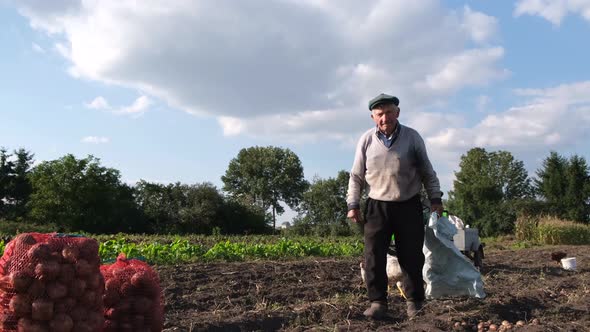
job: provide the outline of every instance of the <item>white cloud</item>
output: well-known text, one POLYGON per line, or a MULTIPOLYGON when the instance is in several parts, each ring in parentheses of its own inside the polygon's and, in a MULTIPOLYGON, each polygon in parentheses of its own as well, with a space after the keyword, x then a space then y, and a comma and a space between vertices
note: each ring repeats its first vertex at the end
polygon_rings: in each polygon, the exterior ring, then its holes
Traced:
POLYGON ((472 39, 476 42, 480 43, 484 43, 488 41, 497 35, 497 29, 498 23, 496 18, 485 14, 480 12, 473 11, 469 6, 465 6, 463 11, 464 19, 462 26, 470 35, 472 39))
MULTIPOLYGON (((550 150, 561 151, 568 148, 576 146, 590 139, 590 132, 586 129, 590 128, 590 81, 562 85, 546 89, 516 89, 515 94, 524 98, 522 105, 512 107, 505 111, 493 114, 489 114, 474 126, 455 125, 451 123, 433 134, 427 131, 423 131, 432 159, 442 161, 442 174, 450 174, 451 170, 458 170, 459 156, 474 147, 482 147, 492 151, 499 150, 507 150, 518 156, 526 157, 529 162, 538 164, 540 155, 550 150)), ((450 188, 452 182, 448 182, 445 188, 450 188)))
POLYGON ((153 102, 148 96, 142 95, 135 100, 132 104, 128 106, 124 106, 117 108, 113 108, 104 97, 100 96, 97 97, 90 102, 85 104, 86 107, 91 109, 104 110, 109 111, 115 114, 124 115, 128 115, 137 116, 141 115, 146 112, 153 103, 153 102))
POLYGON ((102 110, 106 110, 111 108, 107 100, 103 97, 102 96, 98 96, 90 102, 85 104, 87 108, 94 109, 102 110))
POLYGON ((590 82, 579 82, 546 89, 524 89, 515 90, 516 94, 527 98, 523 105, 513 107, 503 112, 486 116, 478 124, 471 128, 453 128, 442 132, 436 137, 430 137, 431 144, 448 149, 462 149, 467 145, 485 147, 536 150, 546 150, 548 146, 553 148, 582 141, 590 135, 587 130, 590 123, 588 115, 590 104, 590 82))
POLYGON ((152 101, 149 97, 145 96, 141 96, 136 99, 132 105, 128 106, 122 107, 119 109, 114 111, 114 113, 119 114, 126 114, 139 115, 145 113, 148 109, 153 103, 152 101))
POLYGON ((590 0, 519 0, 514 11, 514 15, 518 17, 524 14, 541 16, 556 26, 560 25, 565 16, 569 14, 578 14, 590 22, 590 0))
MULTIPOLYGON (((172 6, 168 1, 158 0, 140 3, 114 0, 92 1, 61 0, 48 2, 22 0, 15 3, 35 28, 49 33, 55 40, 55 47, 71 64, 70 73, 77 77, 96 80, 139 90, 147 96, 164 100, 167 104, 191 113, 216 116, 226 135, 290 132, 293 141, 303 135, 311 139, 315 135, 301 121, 321 121, 314 124, 334 137, 347 136, 366 127, 357 120, 366 109, 366 102, 381 91, 400 95, 403 110, 419 111, 445 101, 452 94, 465 87, 484 84, 506 77, 507 71, 498 65, 505 53, 502 47, 487 44, 497 35, 497 19, 465 7, 456 10, 444 8, 439 0, 407 1, 398 0, 338 1, 316 0, 251 1, 207 0, 200 1, 178 0, 172 6), (335 120, 334 113, 346 120, 335 120), (270 129, 267 122, 277 120, 270 129)), ((134 108, 125 109, 128 113, 142 107, 134 108)))
MULTIPOLYGON (((331 110, 329 111, 306 111, 294 114, 280 114, 259 116, 242 119, 234 117, 220 117, 218 121, 222 127, 225 136, 233 136, 241 134, 246 134, 256 137, 272 137, 279 140, 297 144, 313 142, 320 139, 341 140, 349 139, 352 135, 343 133, 337 128, 350 126, 350 122, 359 121, 347 116, 354 113, 341 110, 331 110), (333 125, 329 127, 324 127, 327 122, 333 125)), ((370 114, 367 109, 365 122, 368 124, 370 114)))
POLYGON ((107 137, 91 136, 87 136, 83 138, 82 137, 81 142, 85 143, 96 144, 100 144, 109 143, 110 141, 111 140, 107 137))
POLYGON ((476 85, 481 85, 496 79, 501 79, 510 74, 507 70, 499 71, 493 67, 493 64, 502 58, 504 54, 504 49, 498 46, 493 48, 468 50, 451 58, 446 60, 446 62, 439 71, 427 76, 425 81, 416 83, 418 87, 429 89, 433 91, 445 93, 453 92, 465 86, 476 85))
POLYGON ((40 53, 45 53, 45 51, 41 46, 36 43, 33 42, 32 44, 32 48, 35 52, 40 53))
POLYGON ((244 130, 244 124, 242 120, 238 118, 234 117, 227 117, 223 116, 218 118, 218 121, 221 126, 222 127, 224 136, 235 136, 241 134, 244 130))

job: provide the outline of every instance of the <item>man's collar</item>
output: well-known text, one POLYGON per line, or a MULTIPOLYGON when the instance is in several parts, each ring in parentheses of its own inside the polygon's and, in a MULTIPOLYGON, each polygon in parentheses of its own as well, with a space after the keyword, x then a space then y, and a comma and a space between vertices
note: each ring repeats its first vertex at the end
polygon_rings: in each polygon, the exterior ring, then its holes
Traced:
POLYGON ((385 137, 389 138, 396 134, 399 130, 401 125, 400 124, 398 120, 394 129, 390 135, 388 135, 380 131, 378 125, 375 126, 375 132, 376 134, 380 134, 384 136, 385 137))

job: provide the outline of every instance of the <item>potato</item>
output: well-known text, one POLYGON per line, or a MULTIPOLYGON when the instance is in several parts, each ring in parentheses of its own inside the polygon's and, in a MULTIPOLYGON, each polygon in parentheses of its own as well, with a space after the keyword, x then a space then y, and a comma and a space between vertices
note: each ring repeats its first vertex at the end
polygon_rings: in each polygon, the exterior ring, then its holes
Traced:
POLYGON ((63 258, 60 252, 52 252, 49 258, 49 260, 53 261, 60 264, 65 261, 63 259, 63 258))
POLYGON ((105 279, 106 280, 111 280, 113 277, 112 270, 108 268, 107 267, 106 269, 107 265, 102 265, 100 269, 101 274, 105 279))
POLYGON ((104 314, 100 311, 91 311, 88 316, 87 318, 87 322, 92 326, 103 326, 105 318, 104 319, 104 314))
POLYGON ((121 313, 126 315, 131 309, 131 303, 129 299, 122 299, 117 305, 115 308, 117 309, 117 311, 121 312, 121 313))
POLYGON ((49 325, 50 329, 51 332, 69 332, 73 330, 74 324, 72 318, 68 315, 64 313, 59 313, 55 315, 55 317, 50 321, 49 325))
POLYGON ((151 279, 149 273, 146 271, 137 271, 131 278, 131 284, 138 288, 140 288, 145 285, 149 284, 149 283, 151 279))
POLYGON ((45 283, 39 280, 34 280, 28 290, 27 293, 32 299, 35 299, 41 297, 45 294, 45 283))
POLYGON ((70 316, 71 316, 75 323, 79 321, 86 321, 90 311, 86 308, 82 306, 78 306, 71 311, 70 316))
POLYGON ((29 297, 24 295, 19 294, 15 294, 10 301, 9 305, 9 309, 16 315, 20 317, 22 317, 30 313, 31 313, 32 307, 31 301, 29 297))
POLYGON ((108 319, 104 321, 103 328, 103 332, 116 332, 118 331, 118 327, 116 321, 110 320, 108 319))
POLYGON ((51 300, 55 300, 60 299, 66 296, 68 292, 68 288, 63 284, 59 282, 50 282, 47 286, 46 290, 48 295, 51 300))
POLYGON ((53 317, 53 312, 54 306, 53 302, 45 299, 38 299, 32 302, 32 313, 31 317, 35 320, 40 321, 50 321, 53 317))
POLYGON ((136 313, 142 314, 148 312, 152 306, 153 302, 149 299, 146 297, 138 297, 134 299, 133 304, 133 308, 136 313))
POLYGON ((115 279, 111 279, 105 282, 105 289, 108 291, 117 291, 117 293, 120 289, 121 283, 119 280, 115 279))
POLYGON ((12 331, 17 328, 17 322, 18 320, 14 315, 5 313, 4 312, 0 311, 0 331, 12 331))
POLYGON ((20 332, 44 332, 48 331, 47 328, 37 322, 35 322, 32 320, 28 318, 22 318, 18 320, 17 331, 20 332))
POLYGON ((134 327, 136 329, 142 328, 144 325, 146 320, 144 316, 142 315, 133 315, 131 318, 131 323, 134 327))
POLYGON ((66 246, 61 252, 62 258, 63 256, 64 261, 71 263, 75 263, 78 259, 80 253, 78 248, 70 246, 66 246))
POLYGON ((13 272, 10 276, 10 282, 12 286, 17 293, 25 293, 33 281, 32 272, 30 271, 20 270, 22 271, 17 271, 13 272))
POLYGON ((91 325, 86 322, 82 321, 78 321, 80 322, 75 322, 74 326, 73 331, 80 332, 93 332, 95 331, 99 329, 94 329, 91 325))
POLYGON ((95 273, 90 275, 89 275, 87 279, 86 278, 87 283, 87 287, 90 289, 96 289, 100 288, 101 283, 100 274, 95 273))
POLYGON ((38 262, 47 260, 51 255, 51 251, 50 247, 46 244, 42 243, 37 243, 32 246, 27 252, 27 256, 29 260, 36 261, 38 262))
POLYGON ((79 299, 79 303, 84 306, 88 308, 94 308, 99 304, 98 299, 102 300, 101 299, 101 295, 100 298, 96 291, 86 290, 79 299))
POLYGON ((105 307, 111 307, 113 306, 120 301, 120 297, 118 291, 116 290, 106 290, 105 294, 103 296, 103 302, 105 307))
POLYGON ((99 245, 97 241, 92 239, 86 238, 84 238, 79 244, 79 257, 86 260, 87 261, 93 261, 97 259, 98 257, 98 253, 99 245))
POLYGON ((131 274, 132 275, 134 272, 134 271, 128 267, 125 267, 121 268, 117 268, 112 271, 113 277, 114 278, 120 280, 127 280, 131 274))
POLYGON ((54 261, 46 261, 37 264, 35 268, 35 275, 38 279, 43 280, 55 280, 60 273, 60 268, 61 268, 60 264, 54 261))
POLYGON ((75 276, 75 269, 73 265, 71 264, 65 263, 67 264, 61 264, 60 267, 60 272, 58 276, 58 280, 66 285, 70 283, 74 280, 75 276))
POLYGON ((4 291, 5 292, 13 292, 14 290, 13 283, 11 277, 8 275, 4 276, 1 276, 0 279, 0 290, 4 291))
MULTIPOLYGON (((0 289, 0 307, 1 308, 5 307, 7 303, 9 303, 11 298, 13 294, 12 292, 5 292, 5 291, 0 289)), ((2 312, 1 309, 0 309, 0 313, 2 312)))
POLYGON ((54 311, 57 313, 69 313, 76 307, 77 303, 76 299, 71 297, 67 297, 65 298, 60 300, 54 304, 54 311))
POLYGON ((120 292, 123 297, 129 297, 136 293, 136 288, 129 282, 125 282, 121 285, 120 292))
POLYGON ((78 297, 82 296, 86 288, 86 281, 81 279, 74 279, 71 283, 68 292, 72 297, 78 297))
POLYGON ((105 311, 104 315, 107 319, 111 320, 115 320, 120 316, 120 312, 116 310, 118 309, 112 308, 110 308, 105 311))
POLYGON ((24 233, 16 236, 13 241, 14 241, 16 246, 22 246, 24 245, 31 246, 37 243, 36 239, 30 234, 24 233))
POLYGON ((123 323, 119 325, 119 331, 124 332, 132 332, 134 331, 133 326, 131 323, 123 323))
POLYGON ((90 275, 93 271, 93 267, 87 261, 83 259, 79 259, 75 265, 76 273, 78 276, 83 277, 90 275))

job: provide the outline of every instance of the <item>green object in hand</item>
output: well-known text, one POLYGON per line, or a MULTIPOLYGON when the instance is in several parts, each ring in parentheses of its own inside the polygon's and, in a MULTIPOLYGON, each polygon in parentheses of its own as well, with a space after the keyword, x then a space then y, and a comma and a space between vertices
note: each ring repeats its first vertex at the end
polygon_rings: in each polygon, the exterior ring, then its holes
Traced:
POLYGON ((447 210, 443 210, 442 215, 444 217, 448 217, 448 211, 447 210))

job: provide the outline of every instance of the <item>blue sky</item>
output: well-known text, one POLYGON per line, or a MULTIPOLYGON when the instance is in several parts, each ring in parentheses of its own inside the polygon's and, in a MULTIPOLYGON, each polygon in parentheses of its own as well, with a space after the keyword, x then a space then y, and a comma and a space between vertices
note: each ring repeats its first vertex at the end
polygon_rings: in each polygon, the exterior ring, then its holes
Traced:
MULTIPOLYGON (((590 161, 590 65, 590 0, 446 1, 261 0, 151 1, 0 0, 0 145, 11 150, 23 147, 34 153, 37 162, 55 159, 69 153, 81 158, 91 154, 101 159, 103 165, 121 170, 123 180, 132 183, 140 179, 156 182, 212 183, 221 188, 221 176, 240 149, 256 145, 290 147, 301 159, 307 179, 334 177, 339 170, 350 168, 357 138, 372 125, 366 101, 383 91, 400 97, 401 122, 421 132, 445 192, 450 191, 461 154, 476 146, 512 152, 532 174, 552 149, 566 156, 577 153, 590 161)), ((280 219, 289 220, 293 215, 289 211, 280 219)))

